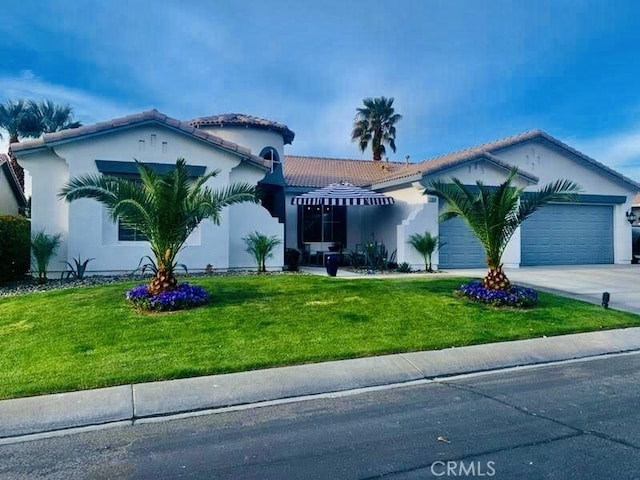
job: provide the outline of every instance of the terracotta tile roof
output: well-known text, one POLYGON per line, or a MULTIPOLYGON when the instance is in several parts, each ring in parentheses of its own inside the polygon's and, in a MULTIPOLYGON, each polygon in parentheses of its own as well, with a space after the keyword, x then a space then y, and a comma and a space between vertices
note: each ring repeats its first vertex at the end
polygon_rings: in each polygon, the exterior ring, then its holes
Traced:
POLYGON ((392 162, 383 162, 379 165, 370 160, 340 159, 320 157, 296 156, 285 156, 284 167, 284 173, 286 185, 296 187, 306 187, 317 188, 341 181, 345 181, 357 186, 367 186, 383 180, 391 174, 398 174, 410 168, 411 164, 392 162))
MULTIPOLYGON (((285 157, 285 178, 288 185, 295 186, 322 187, 335 181, 344 180, 359 186, 399 184, 412 177, 433 174, 477 158, 482 157, 506 169, 511 169, 512 165, 495 156, 500 150, 537 138, 541 138, 570 152, 579 160, 591 167, 601 171, 635 189, 640 191, 640 184, 626 177, 607 166, 574 149, 568 145, 540 130, 532 130, 508 137, 432 158, 419 162, 410 164, 391 162, 389 170, 382 170, 371 161, 320 158, 314 157, 285 157)), ((535 183, 539 180, 534 174, 520 170, 521 175, 535 183)), ((636 201, 640 202, 640 198, 636 197, 636 201)))
POLYGON ((204 126, 250 126, 275 131, 281 134, 284 140, 284 144, 291 144, 296 134, 285 125, 277 122, 262 118, 240 113, 230 113, 218 115, 201 117, 186 122, 197 128, 204 126))
MULTIPOLYGON (((485 157, 509 170, 512 166, 493 156, 490 152, 533 138, 541 133, 538 129, 491 142, 414 163, 389 162, 388 167, 384 170, 370 160, 337 159, 317 157, 285 156, 285 178, 287 185, 299 187, 322 187, 340 180, 344 180, 359 186, 368 186, 385 182, 401 181, 403 179, 423 174, 433 173, 481 156, 485 157)), ((524 176, 537 182, 537 176, 523 172, 524 176)))
POLYGON ((632 203, 632 205, 635 206, 640 206, 640 194, 638 194, 633 198, 632 203))
POLYGON ((27 204, 27 200, 23 191, 21 187, 12 165, 11 165, 9 156, 5 154, 0 154, 0 169, 4 170, 8 178, 9 183, 12 190, 15 196, 19 206, 24 208, 27 204))
MULTIPOLYGON (((487 155, 502 149, 534 138, 544 133, 539 130, 532 130, 498 140, 475 146, 428 159, 420 162, 411 164, 412 168, 401 175, 391 175, 383 181, 391 181, 418 174, 424 174, 433 173, 446 168, 450 168, 469 160, 485 155, 495 163, 509 169, 513 166, 503 161, 492 155, 487 155)), ((538 180, 534 175, 521 172, 533 179, 538 180)))
POLYGON ((271 162, 256 155, 252 155, 250 149, 243 147, 197 128, 189 124, 167 116, 154 109, 107 121, 46 134, 37 139, 11 144, 12 151, 16 153, 39 149, 48 146, 53 146, 59 143, 70 141, 93 135, 148 122, 156 122, 174 129, 182 133, 240 156, 244 159, 265 169, 271 169, 271 162))

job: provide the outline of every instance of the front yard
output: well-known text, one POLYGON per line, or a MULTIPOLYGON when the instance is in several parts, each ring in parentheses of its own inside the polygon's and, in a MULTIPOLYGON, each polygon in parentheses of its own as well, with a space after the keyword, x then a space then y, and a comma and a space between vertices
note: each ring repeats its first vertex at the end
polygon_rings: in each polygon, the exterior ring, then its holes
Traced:
POLYGON ((124 293, 133 283, 81 288, 0 298, 0 398, 6 398, 148 381, 383 354, 432 349, 584 331, 640 325, 640 316, 613 310, 540 292, 539 306, 532 310, 500 310, 456 298, 451 292, 465 280, 448 278, 351 280, 309 276, 270 275, 197 278, 192 283, 208 288, 214 301, 203 308, 166 314, 146 314, 133 311, 124 299, 124 293))

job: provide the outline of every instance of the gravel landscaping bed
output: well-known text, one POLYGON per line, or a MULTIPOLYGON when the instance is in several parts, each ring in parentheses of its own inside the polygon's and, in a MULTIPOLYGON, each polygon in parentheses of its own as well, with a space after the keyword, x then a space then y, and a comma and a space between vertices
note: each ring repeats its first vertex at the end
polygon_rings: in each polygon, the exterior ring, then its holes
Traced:
MULTIPOLYGON (((87 286, 105 285, 130 281, 137 281, 143 283, 149 281, 151 277, 143 277, 139 275, 129 275, 99 276, 89 276, 81 280, 50 279, 46 284, 39 284, 36 279, 30 277, 23 280, 8 283, 0 284, 0 297, 6 297, 26 294, 31 293, 66 289, 87 286)), ((205 273, 206 272, 181 275, 177 275, 178 279, 182 281, 193 278, 221 276, 258 275, 255 270, 234 270, 232 271, 205 273)), ((277 271, 279 272, 267 272, 260 275, 310 275, 304 272, 277 271)))

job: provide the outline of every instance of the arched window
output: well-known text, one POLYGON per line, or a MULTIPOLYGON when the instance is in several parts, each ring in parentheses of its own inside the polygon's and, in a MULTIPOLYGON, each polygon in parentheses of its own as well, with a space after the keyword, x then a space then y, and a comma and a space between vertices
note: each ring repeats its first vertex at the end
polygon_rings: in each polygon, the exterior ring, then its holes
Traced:
POLYGON ((272 172, 273 170, 273 165, 281 162, 280 161, 279 155, 277 151, 274 147, 268 146, 264 148, 261 151, 259 156, 267 160, 273 161, 272 162, 272 172))

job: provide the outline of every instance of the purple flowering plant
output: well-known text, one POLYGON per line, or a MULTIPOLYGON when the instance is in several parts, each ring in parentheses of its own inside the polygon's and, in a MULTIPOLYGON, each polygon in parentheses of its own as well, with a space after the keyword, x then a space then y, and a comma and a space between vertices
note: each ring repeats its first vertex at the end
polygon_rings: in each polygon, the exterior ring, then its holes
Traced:
POLYGON ((211 298, 209 293, 201 287, 182 282, 175 290, 165 291, 156 295, 151 295, 148 289, 148 285, 139 285, 127 291, 124 297, 136 307, 144 310, 155 311, 169 311, 186 309, 191 308, 205 304, 209 302, 211 298))
POLYGON ((458 288, 457 293, 474 301, 487 304, 494 306, 506 306, 524 308, 536 306, 538 300, 538 296, 536 291, 532 289, 514 285, 508 290, 496 290, 490 289, 484 286, 481 281, 474 281, 467 284, 463 284, 458 288))

